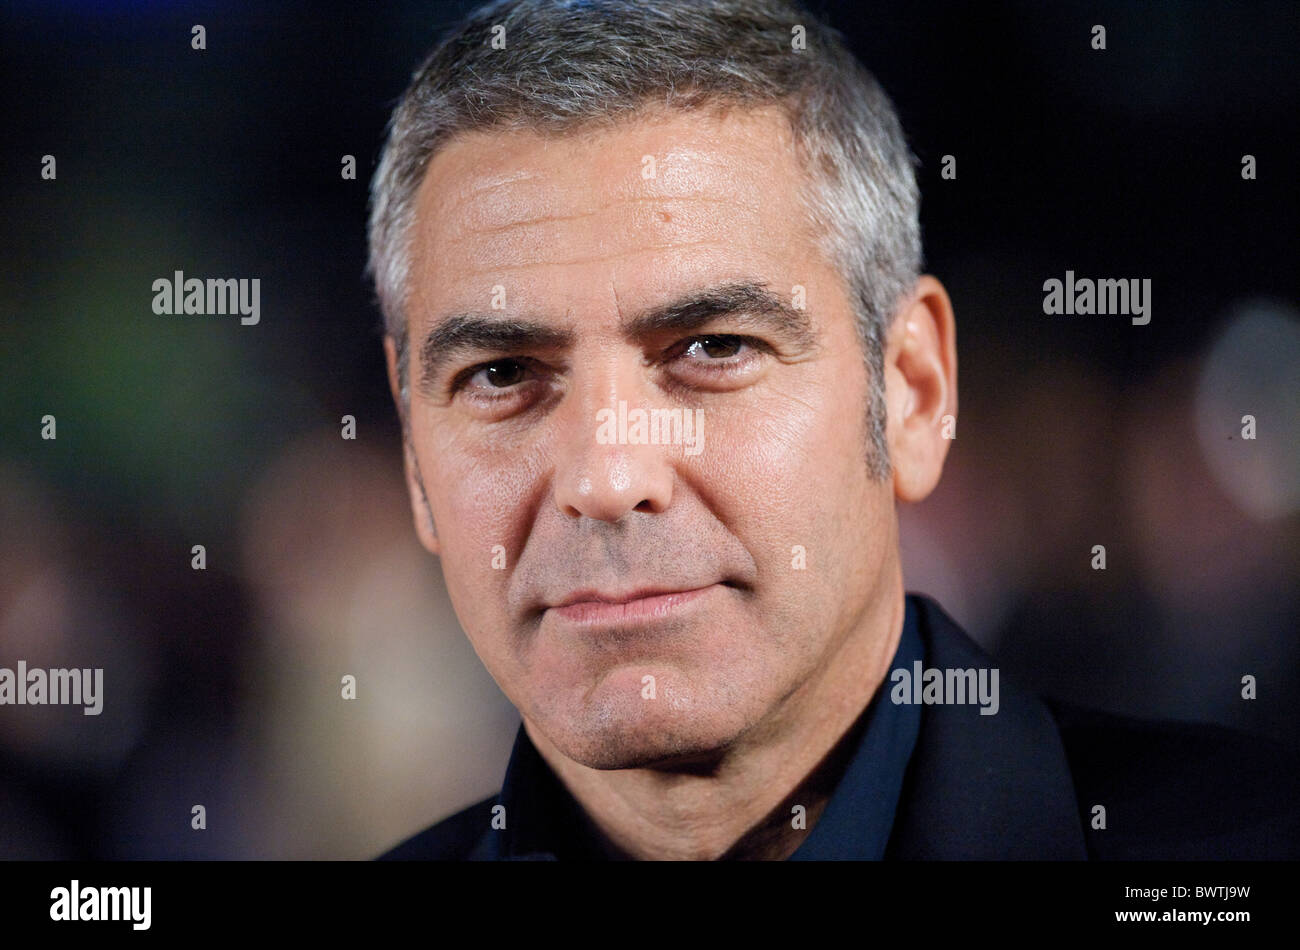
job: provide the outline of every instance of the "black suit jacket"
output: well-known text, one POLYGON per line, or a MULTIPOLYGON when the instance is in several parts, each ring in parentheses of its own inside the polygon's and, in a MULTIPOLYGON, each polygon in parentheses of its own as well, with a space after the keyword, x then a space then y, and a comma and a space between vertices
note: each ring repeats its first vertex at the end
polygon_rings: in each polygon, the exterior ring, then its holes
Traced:
MULTIPOLYGON (((996 716, 973 715, 970 706, 930 705, 922 707, 921 727, 906 774, 885 858, 1053 860, 1090 859, 1271 859, 1300 857, 1300 768, 1295 757, 1261 739, 1218 726, 1136 720, 1039 699, 999 675, 1000 706, 996 716), (1105 808, 1105 828, 1095 828, 1093 808, 1105 808)), ((432 826, 381 856, 383 860, 464 860, 490 856, 492 796, 432 826)), ((930 598, 909 594, 918 609, 927 667, 965 669, 997 666, 930 598)))

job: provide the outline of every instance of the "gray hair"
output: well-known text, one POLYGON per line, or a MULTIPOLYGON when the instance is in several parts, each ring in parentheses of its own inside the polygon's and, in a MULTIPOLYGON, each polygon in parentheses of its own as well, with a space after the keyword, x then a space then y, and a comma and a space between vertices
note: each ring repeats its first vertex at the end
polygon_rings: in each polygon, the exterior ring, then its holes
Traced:
POLYGON ((852 299, 869 379, 868 462, 876 479, 889 476, 883 372, 883 340, 890 318, 921 273, 921 249, 915 164, 890 99, 844 44, 841 35, 787 0, 681 0, 643 3, 632 0, 503 0, 480 7, 442 38, 415 73, 392 116, 384 149, 371 185, 368 271, 375 281, 385 332, 395 342, 403 412, 409 405, 406 307, 415 198, 431 156, 459 133, 485 129, 522 129, 559 134, 628 117, 653 106, 689 109, 712 105, 782 105, 787 113, 807 176, 801 193, 827 258, 844 276, 852 299), (505 48, 492 47, 504 27, 505 48), (795 48, 801 33, 807 48, 795 48))

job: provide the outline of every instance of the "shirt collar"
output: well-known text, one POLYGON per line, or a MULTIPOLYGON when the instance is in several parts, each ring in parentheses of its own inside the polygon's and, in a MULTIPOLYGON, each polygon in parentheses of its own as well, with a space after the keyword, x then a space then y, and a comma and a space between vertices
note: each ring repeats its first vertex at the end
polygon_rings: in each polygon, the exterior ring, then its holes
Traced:
POLYGON ((891 667, 863 715, 866 722, 856 749, 819 820, 789 860, 882 860, 891 833, 906 770, 919 734, 921 715, 920 705, 889 702, 889 684, 894 669, 912 670, 914 662, 924 662, 922 642, 918 628, 917 610, 911 597, 905 598, 905 615, 902 633, 891 667))
MULTIPOLYGON (((920 706, 888 702, 889 673, 853 729, 860 737, 842 776, 812 831, 791 856, 791 860, 881 860, 891 833, 904 776, 920 729, 920 706)), ((520 725, 497 802, 504 807, 504 826, 485 833, 471 858, 491 860, 587 860, 603 858, 603 852, 585 814, 536 749, 520 725)), ((914 661, 925 661, 916 605, 910 596, 905 599, 904 629, 890 669, 912 669, 914 661)))

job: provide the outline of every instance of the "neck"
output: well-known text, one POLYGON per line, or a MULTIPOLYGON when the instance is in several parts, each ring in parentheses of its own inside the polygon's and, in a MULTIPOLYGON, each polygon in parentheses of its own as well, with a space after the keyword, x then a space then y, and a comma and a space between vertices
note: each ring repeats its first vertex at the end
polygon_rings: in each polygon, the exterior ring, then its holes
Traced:
POLYGON ((901 576, 888 597, 880 598, 842 642, 796 690, 736 742, 722 750, 703 767, 593 770, 564 756, 524 717, 524 728, 541 755, 586 813, 590 828, 612 857, 655 860, 784 859, 794 852, 816 825, 856 747, 865 710, 884 680, 901 637, 904 610, 901 576), (804 823, 791 821, 796 804, 804 807, 804 823))

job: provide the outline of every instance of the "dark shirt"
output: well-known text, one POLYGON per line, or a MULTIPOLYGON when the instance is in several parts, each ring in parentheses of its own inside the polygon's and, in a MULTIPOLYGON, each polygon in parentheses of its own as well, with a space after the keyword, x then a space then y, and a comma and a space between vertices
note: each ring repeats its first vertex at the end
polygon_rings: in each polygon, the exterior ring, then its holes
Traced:
POLYGON ((862 717, 866 725, 850 762, 817 823, 789 860, 881 860, 885 855, 907 767, 915 746, 921 723, 921 706, 891 702, 891 674, 897 668, 911 672, 915 662, 925 663, 924 649, 918 628, 917 604, 909 596, 905 601, 905 615, 901 638, 889 670, 862 717))

